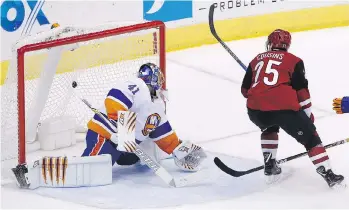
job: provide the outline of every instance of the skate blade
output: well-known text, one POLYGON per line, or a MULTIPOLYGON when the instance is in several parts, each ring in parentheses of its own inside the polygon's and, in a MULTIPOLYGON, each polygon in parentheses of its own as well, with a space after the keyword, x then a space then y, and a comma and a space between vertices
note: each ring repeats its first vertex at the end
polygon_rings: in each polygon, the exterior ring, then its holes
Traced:
POLYGON ((275 183, 279 182, 282 176, 283 175, 279 174, 277 175, 265 176, 265 180, 266 184, 270 185, 271 184, 275 184, 275 183))
POLYGON ((277 175, 265 176, 264 177, 266 184, 270 185, 282 182, 292 176, 294 169, 293 168, 283 167, 282 171, 281 173, 277 175))
POLYGON ((336 190, 340 190, 338 191, 345 190, 347 187, 347 185, 345 181, 340 182, 342 183, 338 183, 331 187, 331 189, 336 190))

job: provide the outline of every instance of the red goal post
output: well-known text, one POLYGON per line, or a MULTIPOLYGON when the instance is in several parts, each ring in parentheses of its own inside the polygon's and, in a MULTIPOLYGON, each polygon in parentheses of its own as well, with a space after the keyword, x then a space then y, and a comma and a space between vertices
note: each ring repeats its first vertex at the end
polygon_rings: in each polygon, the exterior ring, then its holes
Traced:
MULTIPOLYGON (((18 164, 22 164, 26 163, 26 109, 25 88, 26 90, 25 81, 25 55, 26 53, 40 50, 53 48, 59 46, 67 45, 99 39, 145 30, 154 28, 158 30, 158 35, 154 34, 154 46, 153 50, 158 52, 154 52, 159 54, 159 65, 166 79, 166 69, 165 46, 165 26, 163 22, 159 21, 153 21, 132 25, 119 27, 106 30, 83 34, 70 37, 60 38, 53 40, 30 44, 25 45, 17 49, 17 60, 18 88, 17 92, 18 114, 18 164)), ((166 82, 163 87, 166 88, 166 82)))

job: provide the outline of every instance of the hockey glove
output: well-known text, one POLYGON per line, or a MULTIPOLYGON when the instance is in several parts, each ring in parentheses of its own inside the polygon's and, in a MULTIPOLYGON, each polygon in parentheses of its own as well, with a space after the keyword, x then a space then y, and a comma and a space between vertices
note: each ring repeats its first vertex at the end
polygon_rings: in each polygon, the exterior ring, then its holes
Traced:
POLYGON ((315 118, 313 114, 310 106, 307 108, 302 107, 303 110, 312 121, 314 124, 315 118))
POLYGON ((342 98, 335 98, 333 101, 333 110, 335 110, 337 114, 349 113, 349 96, 346 96, 342 98))
POLYGON ((311 113, 310 118, 314 124, 315 119, 314 115, 312 114, 314 113, 311 113))
POLYGON ((203 161, 207 156, 203 149, 201 147, 194 144, 188 141, 184 141, 174 149, 173 153, 175 163, 181 170, 186 171, 196 171, 200 170, 200 166, 203 161))
POLYGON ((302 89, 297 91, 297 97, 302 110, 303 110, 312 121, 314 124, 315 119, 311 109, 312 105, 311 100, 310 93, 308 88, 304 88, 302 89))

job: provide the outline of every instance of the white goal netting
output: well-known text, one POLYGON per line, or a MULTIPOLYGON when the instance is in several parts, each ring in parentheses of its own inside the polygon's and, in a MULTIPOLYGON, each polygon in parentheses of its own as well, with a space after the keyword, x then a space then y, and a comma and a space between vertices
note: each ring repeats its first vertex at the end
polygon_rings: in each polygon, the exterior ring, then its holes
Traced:
POLYGON ((21 40, 14 46, 12 59, 4 83, 1 87, 1 154, 2 170, 9 170, 8 166, 4 169, 7 162, 12 160, 11 167, 15 166, 18 159, 20 163, 26 160, 26 156, 30 150, 40 149, 37 139, 37 132, 39 124, 46 120, 62 116, 74 117, 76 126, 76 132, 86 132, 86 125, 89 119, 93 116, 93 112, 85 106, 75 94, 74 91, 78 91, 80 95, 87 99, 97 108, 103 106, 106 94, 116 81, 134 77, 139 67, 146 62, 154 62, 164 69, 163 63, 164 57, 163 34, 163 25, 159 22, 149 22, 139 24, 125 26, 121 27, 115 24, 110 24, 89 28, 61 27, 27 37, 21 40), (77 81, 78 86, 73 92, 72 81, 77 81), (24 97, 21 91, 21 84, 24 80, 24 97), (25 115, 21 113, 21 108, 25 109, 25 115), (21 61, 21 56, 25 57, 21 61), (22 95, 25 99, 21 100, 22 95), (30 145, 38 145, 34 147, 30 145))

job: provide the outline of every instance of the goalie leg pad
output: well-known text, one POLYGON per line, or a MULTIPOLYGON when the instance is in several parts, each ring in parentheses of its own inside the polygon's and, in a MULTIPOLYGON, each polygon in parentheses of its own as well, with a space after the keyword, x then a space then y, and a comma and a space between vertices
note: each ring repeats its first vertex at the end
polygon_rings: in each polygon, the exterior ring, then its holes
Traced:
POLYGON ((18 184, 21 188, 35 189, 39 187, 50 187, 54 188, 61 187, 90 187, 94 186, 107 185, 112 183, 112 172, 111 155, 99 155, 101 156, 79 157, 44 157, 29 164, 17 166, 13 171, 16 176, 18 184))
POLYGON ((82 155, 83 156, 94 156, 98 155, 107 154, 111 155, 112 159, 112 165, 114 165, 120 157, 122 153, 115 148, 118 146, 111 141, 107 139, 95 132, 89 129, 86 135, 86 147, 82 155))

